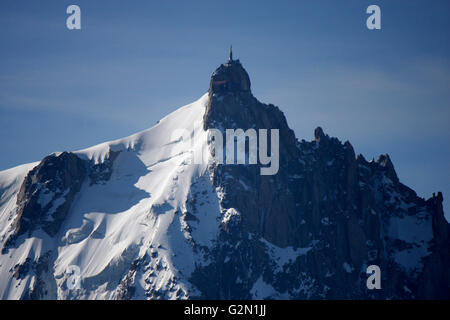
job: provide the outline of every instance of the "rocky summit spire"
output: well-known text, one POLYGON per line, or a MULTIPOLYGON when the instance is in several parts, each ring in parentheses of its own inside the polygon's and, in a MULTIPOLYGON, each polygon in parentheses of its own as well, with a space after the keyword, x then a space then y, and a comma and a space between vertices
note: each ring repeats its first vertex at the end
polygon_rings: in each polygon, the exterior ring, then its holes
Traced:
POLYGON ((229 93, 233 92, 234 93, 250 93, 250 79, 248 74, 238 59, 233 61, 232 51, 232 47, 230 46, 229 58, 228 63, 220 65, 211 76, 209 92, 211 95, 216 94, 220 95, 229 93))
MULTIPOLYGON (((388 155, 383 155, 376 161, 368 162, 361 156, 356 158, 352 145, 329 136, 319 126, 314 133, 315 141, 298 140, 281 110, 274 105, 261 103, 251 94, 249 77, 237 58, 219 67, 212 76, 209 95, 167 116, 157 126, 132 136, 72 153, 66 152, 49 155, 37 165, 33 163, 0 172, 0 227, 0 265, 0 297, 11 299, 82 299, 86 298, 133 299, 324 299, 343 300, 450 299, 450 226, 444 217, 441 192, 426 201, 400 182, 388 155), (192 162, 192 144, 170 138, 173 128, 189 128, 203 116, 203 130, 210 129, 207 140, 209 153, 207 167, 192 162), (74 280, 65 270, 75 260, 80 272, 95 269, 97 273, 86 278, 75 291, 67 285, 74 280), (219 151, 226 159, 229 137, 232 143, 234 163, 220 162, 219 151), (269 150, 259 153, 257 163, 250 163, 250 149, 260 151, 264 143, 269 150), (261 175, 263 167, 271 167, 276 158, 278 171, 272 175, 261 175), (150 167, 154 183, 135 185, 149 174, 150 167), (166 155, 177 151, 177 161, 167 161, 166 155), (243 151, 233 140, 244 141, 243 151), (163 225, 144 222, 158 221, 163 215, 163 225), (120 190, 121 196, 114 196, 114 190, 120 190), (95 210, 95 222, 89 218, 95 210), (151 234, 151 243, 144 241, 151 234), (153 197, 169 193, 168 197, 153 197), (120 251, 115 249, 120 240, 120 251)), ((201 130, 195 130, 189 140, 201 146, 206 138, 201 130)))

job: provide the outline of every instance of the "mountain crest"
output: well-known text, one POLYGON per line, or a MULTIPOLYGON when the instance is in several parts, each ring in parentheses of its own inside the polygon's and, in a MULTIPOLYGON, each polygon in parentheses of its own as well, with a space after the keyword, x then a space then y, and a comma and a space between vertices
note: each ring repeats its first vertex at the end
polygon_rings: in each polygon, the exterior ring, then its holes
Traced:
POLYGON ((443 215, 441 192, 427 200, 418 197, 414 191, 400 182, 389 155, 383 155, 376 161, 367 162, 362 155, 355 157, 355 151, 349 141, 343 142, 317 127, 312 141, 297 140, 282 111, 274 105, 262 103, 252 95, 249 76, 239 60, 234 60, 230 47, 228 62, 219 66, 211 76, 209 92, 197 101, 173 112, 152 128, 128 137, 82 150, 51 155, 36 163, 0 172, 0 249, 0 298, 155 299, 369 299, 448 299, 450 290, 449 267, 450 227, 443 215), (192 160, 196 154, 210 151, 208 129, 224 131, 241 129, 249 132, 276 129, 279 134, 279 169, 275 175, 260 175, 260 168, 264 163, 225 164, 210 158, 200 164, 192 160), (370 290, 367 286, 367 268, 372 264, 381 269, 382 290, 370 290), (73 265, 80 270, 80 289, 72 290, 70 284, 73 265), (193 127, 192 133, 180 137, 171 134, 179 129, 193 127))
POLYGON ((233 60, 232 55, 231 48, 228 62, 219 66, 211 76, 210 85, 209 91, 210 95, 216 94, 221 95, 226 94, 232 92, 239 92, 250 93, 251 89, 251 85, 249 75, 243 67, 239 60, 233 60))

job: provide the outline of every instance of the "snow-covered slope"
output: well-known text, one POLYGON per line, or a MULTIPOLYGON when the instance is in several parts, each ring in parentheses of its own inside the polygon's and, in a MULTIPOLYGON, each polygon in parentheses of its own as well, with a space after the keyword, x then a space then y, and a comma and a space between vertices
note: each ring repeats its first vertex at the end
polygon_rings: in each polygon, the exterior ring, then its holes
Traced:
MULTIPOLYGON (((32 236, 22 235, 16 240, 16 245, 0 256, 0 297, 11 299, 22 298, 37 280, 42 282, 42 297, 53 298, 113 298, 123 292, 113 282, 125 275, 137 278, 141 291, 135 293, 135 297, 145 298, 145 293, 150 288, 168 292, 166 298, 180 298, 187 297, 189 283, 183 280, 192 272, 194 264, 190 233, 183 230, 183 213, 191 184, 198 182, 204 190, 211 191, 210 179, 205 175, 207 160, 198 165, 193 163, 194 154, 203 154, 206 147, 207 136, 202 127, 202 119, 208 98, 206 94, 197 101, 177 110, 161 120, 152 128, 123 139, 103 143, 87 149, 74 152, 77 156, 90 162, 95 166, 110 158, 113 166, 105 169, 112 172, 107 179, 84 182, 58 233, 53 238, 41 230, 33 231, 32 236), (68 290, 65 281, 74 271, 78 267, 84 284, 80 290, 68 290), (131 265, 140 261, 149 263, 148 271, 141 274, 128 273, 131 265), (45 257, 46 271, 37 262, 45 257), (154 269, 161 270, 156 274, 150 275, 154 269)), ((38 162, 0 172, 0 224, 2 246, 12 229, 18 192, 25 176, 38 162)), ((214 233, 217 229, 218 217, 202 218, 202 229, 214 233)), ((210 205, 218 208, 218 197, 213 193, 210 197, 210 205)), ((200 239, 207 242, 210 234, 202 232, 200 239)), ((220 213, 219 209, 210 211, 220 213)), ((41 201, 45 202, 43 193, 41 201)))
POLYGON ((210 80, 209 92, 192 104, 182 107, 161 120, 152 128, 128 137, 78 151, 53 153, 40 161, 0 172, 0 299, 185 299, 189 298, 220 299, 368 299, 448 298, 450 291, 450 254, 450 227, 444 217, 441 192, 426 200, 401 183, 388 155, 381 155, 377 161, 366 161, 362 155, 356 156, 351 144, 326 135, 320 127, 315 130, 313 141, 297 140, 280 109, 273 105, 260 103, 251 93, 249 76, 238 60, 232 60, 216 69, 210 80), (275 175, 260 175, 262 164, 224 164, 213 160, 209 131, 226 129, 279 129, 279 169, 275 175), (368 265, 377 265, 381 271, 381 289, 373 290, 366 286, 368 265))

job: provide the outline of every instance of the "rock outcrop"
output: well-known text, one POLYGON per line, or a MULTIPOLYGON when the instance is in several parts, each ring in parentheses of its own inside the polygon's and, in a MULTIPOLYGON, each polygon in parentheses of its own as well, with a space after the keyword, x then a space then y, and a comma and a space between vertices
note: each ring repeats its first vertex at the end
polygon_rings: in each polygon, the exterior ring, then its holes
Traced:
POLYGON ((209 93, 210 101, 204 116, 204 129, 218 129, 225 133, 225 129, 280 129, 280 165, 278 173, 272 176, 260 176, 259 165, 236 165, 216 164, 212 166, 211 175, 214 186, 222 191, 221 206, 224 213, 232 209, 239 213, 239 228, 223 229, 221 244, 210 254, 216 262, 206 268, 197 270, 194 279, 203 290, 203 297, 226 298, 248 298, 258 278, 277 292, 289 293, 289 297, 342 299, 355 298, 369 298, 392 299, 415 298, 426 299, 449 298, 450 280, 446 270, 450 269, 449 256, 450 249, 449 226, 443 215, 441 193, 428 200, 418 197, 414 191, 400 182, 388 155, 381 155, 377 161, 367 162, 361 154, 356 157, 350 142, 341 143, 337 138, 330 137, 319 127, 314 132, 315 141, 297 141, 283 114, 277 107, 259 102, 250 92, 250 79, 239 61, 220 66, 212 75, 209 93), (298 256, 280 270, 270 267, 270 257, 264 254, 268 250, 257 240, 261 238, 279 247, 308 252, 298 256), (368 290, 366 286, 366 270, 369 265, 378 265, 381 269, 383 286, 382 290, 368 290), (224 256, 232 258, 223 266, 224 256), (299 284, 309 290, 298 291, 299 284), (216 287, 211 288, 211 283, 217 283, 216 287))
POLYGON ((88 176, 90 185, 95 184, 103 184, 110 179, 112 171, 112 165, 119 152, 112 152, 110 151, 102 163, 95 164, 80 158, 75 154, 70 152, 55 153, 46 157, 33 169, 28 173, 23 182, 17 196, 17 212, 13 225, 13 231, 6 241, 2 251, 6 252, 9 246, 14 245, 17 238, 24 234, 31 235, 32 232, 41 228, 51 237, 55 236, 65 219, 77 193, 79 192, 84 181, 88 176))
POLYGON ((58 231, 60 226, 64 220, 77 192, 79 191, 86 175, 86 163, 72 153, 64 152, 60 154, 53 154, 43 159, 40 164, 28 173, 23 182, 17 197, 17 214, 13 226, 13 232, 5 244, 3 250, 7 250, 8 246, 12 245, 19 236, 26 233, 30 234, 36 229, 41 228, 50 236, 54 236, 58 231))
MULTIPOLYGON (((361 155, 356 155, 351 144, 329 136, 321 127, 315 128, 313 141, 298 140, 278 107, 258 101, 252 94, 250 78, 240 62, 232 59, 219 67, 211 77, 208 95, 172 113, 152 128, 135 135, 75 152, 65 152, 48 156, 32 169, 32 164, 18 167, 0 173, 0 239, 2 247, 0 258, 0 297, 11 299, 264 299, 450 299, 450 228, 442 210, 443 195, 439 192, 426 201, 400 182, 390 157, 382 154, 377 160, 368 161, 361 155), (274 175, 261 175, 264 163, 231 164, 209 157, 207 162, 195 163, 194 152, 214 150, 205 130, 218 129, 225 137, 227 129, 279 130, 279 169, 274 175), (368 289, 368 266, 379 266, 381 289, 368 289), (192 126, 196 127, 190 136, 170 137, 171 131, 192 126), (76 278, 80 281, 77 289, 67 285, 76 278)), ((269 149, 276 148, 276 143, 270 142, 269 149)))

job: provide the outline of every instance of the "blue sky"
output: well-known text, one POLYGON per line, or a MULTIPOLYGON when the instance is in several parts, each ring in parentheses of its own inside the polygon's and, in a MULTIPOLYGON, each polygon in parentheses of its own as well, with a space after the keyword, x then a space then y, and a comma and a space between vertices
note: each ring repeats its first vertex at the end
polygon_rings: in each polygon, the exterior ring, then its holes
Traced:
POLYGON ((1 0, 0 5, 0 170, 28 162, 37 161, 53 151, 74 150, 125 136, 152 126, 158 120, 178 107, 194 101, 207 91, 211 74, 219 64, 225 61, 229 45, 233 44, 235 56, 241 60, 251 77, 253 93, 260 101, 279 105, 299 139, 312 140, 314 128, 321 125, 326 133, 351 142, 357 153, 362 153, 368 160, 383 153, 390 154, 401 181, 416 190, 420 196, 429 197, 432 192, 443 191, 446 216, 450 218, 450 125, 450 1, 407 0, 385 1, 375 0, 231 1, 43 1, 1 0), (82 30, 70 32, 66 27, 66 9, 71 3, 81 6, 82 30), (370 31, 365 26, 367 6, 377 4, 381 7, 382 30, 370 31))

